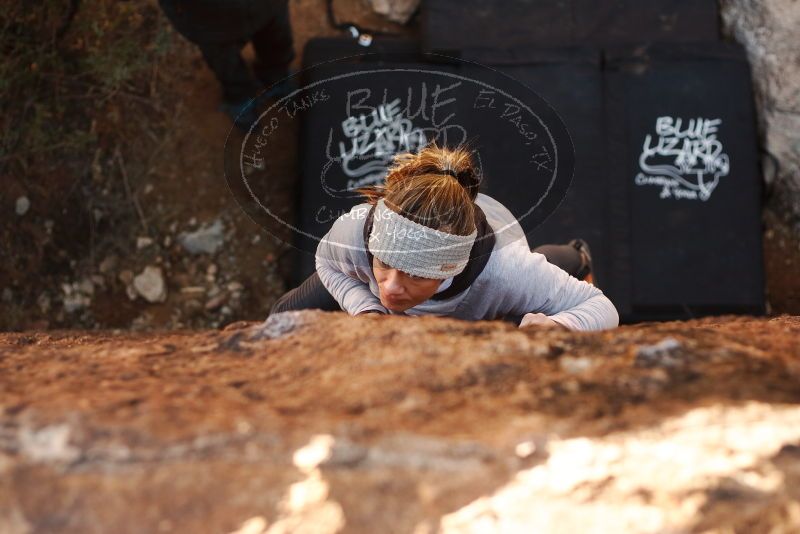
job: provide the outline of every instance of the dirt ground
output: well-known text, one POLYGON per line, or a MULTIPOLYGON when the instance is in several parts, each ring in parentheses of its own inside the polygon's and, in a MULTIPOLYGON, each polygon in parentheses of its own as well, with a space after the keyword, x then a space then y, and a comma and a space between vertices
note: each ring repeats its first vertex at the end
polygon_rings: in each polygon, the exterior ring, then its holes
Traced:
MULTIPOLYGON (((218 108, 221 92, 196 47, 173 30, 154 0, 119 3, 106 0, 82 1, 64 35, 48 47, 54 32, 66 19, 66 7, 55 2, 30 13, 18 7, 5 14, 2 36, 9 47, 17 46, 18 64, 6 65, 7 70, 31 73, 30 79, 16 75, 4 92, 4 129, 29 132, 17 138, 4 138, 0 170, 4 186, 0 194, 1 299, 0 330, 71 328, 133 329, 218 327, 241 319, 263 320, 274 300, 286 290, 288 237, 283 228, 263 229, 248 218, 231 195, 223 173, 224 146, 233 124, 218 108), (213 254, 189 255, 178 242, 180 235, 218 222, 223 224, 224 246, 213 254), (160 268, 168 290, 164 302, 148 302, 131 289, 131 279, 149 266, 160 268), (15 215, 15 201, 24 196, 31 206, 23 216, 15 215), (58 119, 71 121, 57 142, 54 132, 58 119)), ((287 132, 278 142, 265 170, 267 207, 291 221, 297 182, 297 136, 287 132)), ((300 69, 303 48, 309 38, 341 34, 328 23, 324 0, 292 0, 290 7, 297 56, 290 67, 300 69)), ((415 22, 404 28, 373 13, 361 0, 336 0, 335 17, 383 32, 412 32, 415 22)), ((243 51, 247 60, 253 59, 249 46, 243 51)))

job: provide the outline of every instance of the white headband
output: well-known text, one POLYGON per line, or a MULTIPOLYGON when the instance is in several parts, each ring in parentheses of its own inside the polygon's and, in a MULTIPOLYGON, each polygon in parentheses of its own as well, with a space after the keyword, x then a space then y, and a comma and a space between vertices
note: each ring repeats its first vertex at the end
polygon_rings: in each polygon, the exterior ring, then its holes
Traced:
POLYGON ((466 267, 474 241, 477 235, 477 227, 471 234, 464 236, 452 234, 433 229, 415 222, 393 211, 380 199, 376 205, 368 246, 371 253, 383 263, 409 274, 432 279, 444 279, 461 273, 466 267))

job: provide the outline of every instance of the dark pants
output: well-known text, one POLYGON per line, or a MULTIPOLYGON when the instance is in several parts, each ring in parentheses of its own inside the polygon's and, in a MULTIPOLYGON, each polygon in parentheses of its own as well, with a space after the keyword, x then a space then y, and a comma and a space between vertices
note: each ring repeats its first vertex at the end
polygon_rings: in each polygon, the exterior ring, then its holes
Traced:
MULTIPOLYGON (((279 298, 271 309, 270 314, 286 311, 306 309, 319 309, 325 311, 340 311, 341 308, 338 303, 330 294, 320 281, 318 274, 315 272, 298 287, 289 291, 279 298)), ((580 252, 571 245, 543 245, 532 250, 544 255, 549 263, 554 264, 575 278, 580 271, 582 260, 580 252)), ((503 319, 518 324, 523 316, 510 316, 503 319)))
MULTIPOLYGON (((204 20, 195 21, 187 16, 178 19, 168 3, 165 10, 177 29, 188 39, 198 46, 206 62, 222 86, 224 99, 232 103, 238 103, 254 97, 265 87, 274 84, 289 75, 288 66, 295 56, 287 1, 263 3, 268 8, 275 12, 264 25, 249 35, 236 35, 232 30, 225 28, 215 32, 203 28, 213 28, 213 21, 204 20), (248 41, 252 42, 257 59, 253 67, 258 80, 254 79, 241 55, 241 51, 248 41)), ((233 18, 228 12, 226 22, 229 27, 233 18)), ((206 18, 213 14, 213 10, 202 14, 206 18)), ((221 1, 219 10, 227 9, 221 1)), ((246 28, 246 20, 241 25, 246 28)))

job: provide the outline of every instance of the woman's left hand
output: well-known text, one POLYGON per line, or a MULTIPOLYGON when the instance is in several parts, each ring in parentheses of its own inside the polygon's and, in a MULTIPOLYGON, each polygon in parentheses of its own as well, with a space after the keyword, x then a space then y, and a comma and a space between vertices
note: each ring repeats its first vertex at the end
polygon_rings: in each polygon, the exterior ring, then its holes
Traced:
POLYGON ((553 328, 566 329, 563 326, 541 313, 526 313, 523 317, 519 325, 520 328, 524 327, 533 326, 544 328, 553 328))

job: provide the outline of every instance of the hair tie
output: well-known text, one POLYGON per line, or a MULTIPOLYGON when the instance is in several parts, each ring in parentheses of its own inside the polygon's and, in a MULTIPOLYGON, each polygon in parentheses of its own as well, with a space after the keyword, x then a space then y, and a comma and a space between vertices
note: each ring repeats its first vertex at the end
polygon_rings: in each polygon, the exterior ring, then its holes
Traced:
POLYGON ((442 175, 443 174, 449 175, 458 180, 458 174, 453 170, 448 168, 440 171, 442 175))

